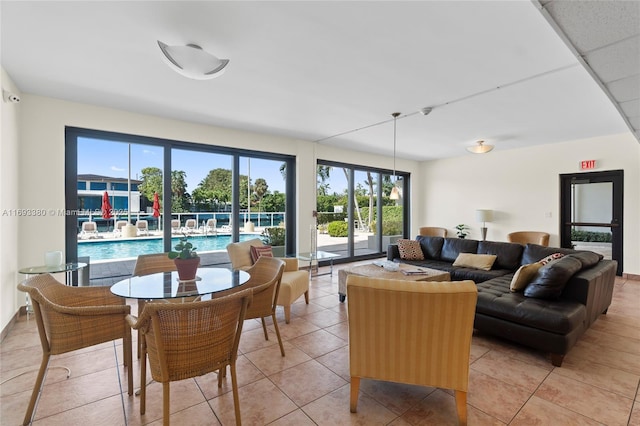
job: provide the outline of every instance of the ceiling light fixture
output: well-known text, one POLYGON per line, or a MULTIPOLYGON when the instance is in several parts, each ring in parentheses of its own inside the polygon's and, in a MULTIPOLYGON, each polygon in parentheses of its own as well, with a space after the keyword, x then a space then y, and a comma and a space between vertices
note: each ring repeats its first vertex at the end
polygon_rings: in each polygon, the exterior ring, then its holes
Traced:
POLYGON ((186 77, 193 79, 200 80, 211 79, 220 76, 229 62, 229 59, 220 59, 204 50, 200 46, 193 44, 188 44, 185 46, 170 46, 158 40, 158 44, 169 66, 177 72, 186 77))
POLYGON ((466 148, 469 152, 477 154, 482 154, 490 152, 495 147, 492 145, 484 145, 484 141, 483 140, 479 140, 475 146, 471 146, 466 148))
POLYGON ((398 200, 400 198, 400 194, 399 189, 397 185, 396 172, 396 129, 397 117, 402 113, 398 112, 392 113, 394 125, 393 149, 393 185, 392 189, 390 193, 390 199, 394 200, 398 200))

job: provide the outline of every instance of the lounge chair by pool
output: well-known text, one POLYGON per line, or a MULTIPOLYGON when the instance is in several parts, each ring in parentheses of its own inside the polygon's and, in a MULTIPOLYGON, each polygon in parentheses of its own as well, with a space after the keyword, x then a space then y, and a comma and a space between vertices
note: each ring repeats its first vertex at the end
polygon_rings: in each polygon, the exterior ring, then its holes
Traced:
POLYGON ((82 229, 80 234, 80 238, 84 239, 85 238, 97 238, 99 234, 98 235, 97 224, 92 221, 82 222, 82 229))

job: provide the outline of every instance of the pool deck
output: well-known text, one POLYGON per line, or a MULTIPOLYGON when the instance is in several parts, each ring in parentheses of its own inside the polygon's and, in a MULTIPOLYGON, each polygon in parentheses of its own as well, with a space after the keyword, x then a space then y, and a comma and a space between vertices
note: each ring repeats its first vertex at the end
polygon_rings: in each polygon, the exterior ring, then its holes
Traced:
MULTIPOLYGON (((121 259, 123 260, 105 261, 100 261, 94 262, 89 264, 90 282, 90 286, 109 286, 127 277, 131 276, 135 265, 135 259, 121 259)), ((331 237, 326 234, 318 234, 317 242, 318 249, 342 255, 346 255, 347 251, 347 237, 331 237)), ((230 268, 231 264, 226 250, 220 251, 198 253, 201 259, 201 266, 206 267, 217 267, 230 268)), ((355 247, 359 250, 367 250, 367 236, 372 234, 360 233, 356 236, 355 247)), ((123 241, 122 237, 114 237, 112 232, 101 232, 98 238, 93 238, 92 241, 123 241)), ((137 239, 160 238, 162 234, 158 231, 150 231, 150 236, 135 237, 137 239)), ((256 229, 255 233, 256 237, 260 237, 261 230, 256 229)), ((192 236, 205 235, 201 233, 193 233, 192 236)), ((230 235, 227 233, 220 233, 220 235, 230 235)))

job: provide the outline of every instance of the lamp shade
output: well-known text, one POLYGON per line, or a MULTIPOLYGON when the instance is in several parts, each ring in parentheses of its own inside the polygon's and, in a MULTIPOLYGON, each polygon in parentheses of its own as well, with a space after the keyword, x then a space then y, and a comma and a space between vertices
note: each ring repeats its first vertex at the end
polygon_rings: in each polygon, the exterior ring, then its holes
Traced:
POLYGON ((476 221, 485 223, 486 222, 491 222, 493 219, 493 211, 491 210, 483 209, 480 209, 476 210, 476 221))
POLYGON ((221 75, 229 62, 229 59, 220 59, 204 50, 199 46, 194 44, 190 44, 182 46, 170 46, 158 40, 158 44, 168 65, 177 72, 188 78, 200 80, 210 79, 221 75))

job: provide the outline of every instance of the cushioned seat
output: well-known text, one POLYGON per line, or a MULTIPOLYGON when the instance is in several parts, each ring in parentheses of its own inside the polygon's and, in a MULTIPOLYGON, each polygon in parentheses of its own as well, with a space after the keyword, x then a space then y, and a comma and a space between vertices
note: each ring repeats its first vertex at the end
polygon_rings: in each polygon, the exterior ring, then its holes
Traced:
MULTIPOLYGON (((303 270, 299 270, 297 258, 281 258, 285 263, 285 269, 282 276, 280 291, 278 296, 277 305, 283 306, 284 310, 286 323, 290 323, 290 307, 300 296, 304 294, 306 303, 309 304, 309 273, 303 270)), ((250 251, 251 246, 261 247, 265 245, 260 239, 256 238, 247 241, 235 243, 231 243, 226 247, 233 269, 248 270, 253 264, 250 251)))

